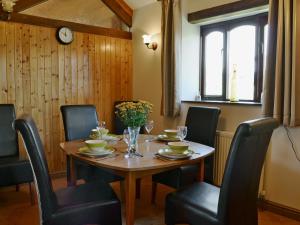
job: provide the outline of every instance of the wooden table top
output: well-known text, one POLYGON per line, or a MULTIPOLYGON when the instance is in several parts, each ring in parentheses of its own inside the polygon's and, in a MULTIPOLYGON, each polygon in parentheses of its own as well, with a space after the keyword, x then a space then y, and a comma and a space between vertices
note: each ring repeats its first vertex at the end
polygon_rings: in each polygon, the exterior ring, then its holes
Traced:
POLYGON ((193 150, 197 154, 195 154, 190 158, 186 160, 180 160, 174 161, 155 158, 154 154, 158 152, 159 149, 166 147, 166 143, 155 141, 145 142, 146 135, 140 135, 138 141, 138 146, 137 151, 145 157, 125 158, 124 156, 127 149, 127 145, 123 141, 119 141, 112 145, 115 148, 117 156, 113 158, 91 158, 82 156, 77 153, 79 148, 85 146, 85 143, 81 140, 61 143, 60 146, 61 148, 66 154, 79 159, 95 166, 107 168, 122 171, 139 171, 157 169, 173 167, 180 165, 195 164, 196 162, 201 160, 214 152, 214 148, 204 145, 192 142, 188 142, 190 145, 189 149, 193 150))

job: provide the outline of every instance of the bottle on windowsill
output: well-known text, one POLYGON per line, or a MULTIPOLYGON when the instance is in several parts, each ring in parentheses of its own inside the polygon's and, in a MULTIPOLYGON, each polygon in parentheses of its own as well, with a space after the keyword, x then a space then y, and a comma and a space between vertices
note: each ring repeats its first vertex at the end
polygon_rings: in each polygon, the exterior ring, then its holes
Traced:
POLYGON ((231 85, 229 86, 231 87, 230 90, 230 95, 229 99, 231 102, 235 102, 239 101, 238 94, 238 83, 237 70, 237 66, 235 63, 233 66, 233 70, 230 82, 231 85))
POLYGON ((197 94, 195 97, 195 101, 201 101, 201 95, 199 90, 197 94))

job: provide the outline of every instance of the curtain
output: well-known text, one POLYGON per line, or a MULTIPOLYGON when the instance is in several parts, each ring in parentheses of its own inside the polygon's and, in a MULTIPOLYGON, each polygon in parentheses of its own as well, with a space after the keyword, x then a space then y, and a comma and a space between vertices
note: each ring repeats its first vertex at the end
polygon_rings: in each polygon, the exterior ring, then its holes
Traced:
MULTIPOLYGON (((300 67, 297 57, 298 54, 296 50, 299 44, 296 42, 297 36, 297 25, 296 20, 299 20, 299 10, 297 10, 297 0, 270 0, 269 21, 269 31, 268 40, 266 69, 264 78, 263 97, 263 114, 266 116, 271 116, 279 120, 283 125, 290 126, 296 126, 300 125, 300 97, 299 93, 300 89, 300 74, 297 73, 297 67, 300 67)), ((300 34, 300 30, 298 29, 299 34, 300 34)))
POLYGON ((181 25, 181 4, 180 0, 162 0, 162 55, 162 96, 161 115, 169 117, 175 117, 180 114, 181 88, 181 38, 181 25))

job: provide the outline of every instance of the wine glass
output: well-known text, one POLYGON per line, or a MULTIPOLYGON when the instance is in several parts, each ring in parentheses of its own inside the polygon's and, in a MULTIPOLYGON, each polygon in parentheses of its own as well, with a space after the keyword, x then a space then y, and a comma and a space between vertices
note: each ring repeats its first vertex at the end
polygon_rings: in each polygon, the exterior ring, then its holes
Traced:
MULTIPOLYGON (((147 122, 144 127, 145 127, 145 129, 148 135, 150 135, 150 133, 152 130, 154 126, 154 121, 152 120, 151 120, 147 121, 147 122)), ((151 141, 150 137, 149 139, 144 140, 147 142, 151 141)))
POLYGON ((187 127, 185 126, 179 126, 177 127, 178 133, 177 134, 180 140, 181 141, 182 141, 186 138, 187 134, 187 127))
POLYGON ((104 121, 100 121, 99 123, 99 127, 105 129, 106 127, 106 122, 104 121))

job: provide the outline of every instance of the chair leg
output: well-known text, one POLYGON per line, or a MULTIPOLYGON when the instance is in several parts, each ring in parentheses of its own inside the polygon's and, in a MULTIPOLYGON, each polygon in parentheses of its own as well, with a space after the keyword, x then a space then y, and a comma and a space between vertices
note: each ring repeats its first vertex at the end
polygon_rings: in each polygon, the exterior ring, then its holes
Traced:
POLYGON ((120 191, 121 201, 124 202, 125 202, 125 181, 120 181, 120 191))
POLYGON ((16 192, 19 192, 20 187, 18 183, 16 186, 16 192))
POLYGON ((31 182, 28 183, 29 187, 30 197, 31 205, 34 205, 35 204, 34 193, 32 187, 31 182))
POLYGON ((140 199, 141 184, 141 179, 140 178, 136 180, 136 199, 140 199))
POLYGON ((151 195, 152 193, 151 199, 151 203, 154 204, 155 204, 156 195, 157 187, 157 182, 152 182, 152 191, 151 195))

